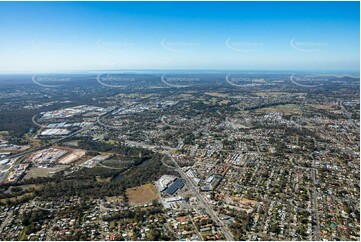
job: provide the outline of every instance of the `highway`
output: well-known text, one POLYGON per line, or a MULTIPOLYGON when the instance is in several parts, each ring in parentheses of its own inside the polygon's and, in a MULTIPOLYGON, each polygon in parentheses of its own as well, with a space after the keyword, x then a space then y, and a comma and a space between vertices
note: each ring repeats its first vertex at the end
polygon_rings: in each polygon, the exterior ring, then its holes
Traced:
POLYGON ((49 147, 62 141, 68 138, 76 135, 86 130, 90 129, 90 127, 84 128, 84 127, 79 130, 61 138, 50 142, 47 144, 37 147, 32 148, 25 151, 14 154, 6 157, 6 159, 9 159, 25 155, 29 153, 33 152, 49 147))
MULTIPOLYGON (((25 155, 29 153, 33 152, 49 147, 62 141, 68 138, 76 135, 87 130, 91 129, 92 126, 86 126, 88 127, 83 127, 79 130, 67 135, 62 137, 62 138, 55 140, 52 141, 47 144, 37 147, 32 148, 25 151, 14 154, 6 157, 8 159, 9 159, 25 155)), ((36 115, 35 115, 32 117, 32 121, 35 125, 41 127, 39 128, 44 128, 45 126, 38 123, 35 120, 36 115)), ((99 122, 100 117, 103 117, 109 115, 112 111, 111 112, 101 115, 97 118, 99 124, 99 122)))

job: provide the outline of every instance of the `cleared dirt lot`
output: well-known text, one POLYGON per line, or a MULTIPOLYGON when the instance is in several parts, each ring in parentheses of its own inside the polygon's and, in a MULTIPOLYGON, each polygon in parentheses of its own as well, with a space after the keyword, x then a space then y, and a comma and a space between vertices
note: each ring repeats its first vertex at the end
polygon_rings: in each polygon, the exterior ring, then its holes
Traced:
POLYGON ((60 158, 58 161, 59 164, 68 164, 73 162, 79 159, 85 155, 86 153, 86 151, 84 150, 76 149, 72 149, 68 151, 72 152, 60 158))
POLYGON ((132 188, 130 188, 126 190, 126 194, 128 198, 131 205, 143 205, 141 204, 151 203, 152 201, 157 200, 157 202, 159 198, 158 193, 156 189, 151 183, 132 188))

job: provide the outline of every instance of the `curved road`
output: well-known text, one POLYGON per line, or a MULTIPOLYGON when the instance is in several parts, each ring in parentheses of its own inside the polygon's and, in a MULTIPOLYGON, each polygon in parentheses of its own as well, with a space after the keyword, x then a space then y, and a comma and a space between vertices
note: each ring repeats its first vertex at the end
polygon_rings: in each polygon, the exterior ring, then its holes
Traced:
POLYGON ((35 114, 32 118, 32 120, 33 124, 41 128, 45 128, 47 126, 43 125, 42 125, 36 122, 35 119, 36 115, 35 114))
POLYGON ((360 128, 355 122, 352 118, 352 114, 348 112, 344 106, 343 105, 343 101, 339 101, 339 106, 340 106, 342 111, 344 115, 348 120, 350 125, 351 126, 357 130, 358 130, 359 132, 360 128))

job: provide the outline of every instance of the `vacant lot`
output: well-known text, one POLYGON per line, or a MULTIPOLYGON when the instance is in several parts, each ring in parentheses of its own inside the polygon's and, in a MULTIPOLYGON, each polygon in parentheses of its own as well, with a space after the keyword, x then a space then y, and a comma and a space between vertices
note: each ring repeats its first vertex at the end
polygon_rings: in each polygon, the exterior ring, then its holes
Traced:
POLYGON ((159 198, 158 194, 155 187, 151 183, 132 188, 130 188, 126 190, 126 194, 128 198, 131 205, 140 205, 148 203, 150 203, 155 200, 158 200, 159 198))
POLYGON ((338 108, 336 108, 338 107, 332 104, 327 105, 319 104, 311 104, 308 106, 310 106, 317 109, 328 110, 341 110, 338 108))
POLYGON ((85 150, 76 149, 72 149, 70 154, 68 154, 64 156, 60 159, 59 158, 58 163, 63 164, 68 164, 73 162, 79 159, 85 155, 85 150))
POLYGON ((223 100, 219 102, 221 105, 225 104, 225 105, 231 102, 231 100, 223 100))

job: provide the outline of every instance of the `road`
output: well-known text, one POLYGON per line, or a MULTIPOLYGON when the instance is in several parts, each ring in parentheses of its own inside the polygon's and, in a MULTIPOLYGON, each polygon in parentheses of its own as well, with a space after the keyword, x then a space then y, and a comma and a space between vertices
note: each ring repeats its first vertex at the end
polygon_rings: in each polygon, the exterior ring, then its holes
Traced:
POLYGON ((105 207, 101 204, 101 202, 97 205, 99 205, 100 217, 100 219, 98 220, 100 228, 100 232, 101 240, 105 240, 104 222, 103 218, 102 217, 102 216, 106 211, 105 207))
POLYGON ((3 222, 0 227, 0 232, 2 232, 5 227, 6 227, 13 216, 13 210, 12 210, 8 212, 7 215, 7 216, 3 222))
MULTIPOLYGON (((88 127, 84 127, 79 130, 74 132, 59 139, 55 140, 52 141, 47 144, 29 149, 12 155, 6 157, 6 159, 10 159, 26 155, 27 154, 41 150, 47 148, 64 140, 68 138, 76 135, 82 132, 91 128, 89 125, 88 127)), ((35 116, 32 117, 34 124, 36 124, 35 119, 34 121, 35 116)), ((12 169, 14 165, 12 165, 8 170, 12 169)), ((38 124, 39 125, 42 127, 42 125, 38 124)), ((0 180, 1 183, 3 181, 1 180, 0 180)))
POLYGON ((32 201, 33 208, 34 207, 38 209, 46 211, 50 211, 51 212, 57 210, 55 209, 50 209, 41 207, 36 205, 36 201, 38 197, 35 197, 32 201))
POLYGON ((343 113, 346 118, 348 118, 348 121, 350 125, 351 126, 357 130, 359 131, 360 127, 358 126, 357 125, 352 118, 352 115, 347 111, 343 105, 343 102, 341 101, 339 101, 339 106, 340 106, 343 113))
POLYGON ((176 160, 169 154, 168 155, 171 159, 175 165, 176 169, 175 169, 181 176, 189 188, 191 189, 198 199, 200 203, 213 220, 218 224, 227 241, 234 241, 234 240, 233 236, 229 230, 219 218, 211 208, 208 203, 200 193, 198 190, 187 175, 186 175, 178 164, 176 160))
MULTIPOLYGON (((174 148, 163 146, 162 145, 163 150, 158 152, 166 155, 170 157, 172 161, 175 165, 175 167, 169 166, 171 165, 165 165, 168 167, 176 170, 181 176, 189 188, 191 189, 207 212, 214 221, 219 225, 222 232, 225 236, 226 240, 230 241, 234 241, 233 235, 231 233, 228 229, 215 213, 210 207, 208 203, 204 198, 199 192, 197 188, 183 171, 178 164, 171 155, 170 151, 174 150, 174 148)), ((125 143, 132 146, 137 146, 149 148, 155 148, 158 146, 147 145, 141 142, 129 141, 126 140, 125 143)), ((98 124, 103 125, 100 121, 99 123, 100 118, 99 116, 98 120, 98 124)), ((109 113, 103 116, 101 117, 106 117, 109 113)), ((163 165, 164 164, 164 160, 162 160, 163 165)), ((103 126, 107 127, 107 124, 103 126)))
POLYGON ((41 128, 47 127, 44 125, 42 125, 35 121, 35 119, 36 115, 35 114, 32 118, 32 120, 33 124, 41 128))
POLYGON ((320 239, 320 235, 319 230, 320 232, 319 221, 319 216, 317 206, 317 199, 318 195, 316 189, 316 181, 315 174, 317 170, 315 167, 315 163, 314 165, 315 160, 313 160, 312 167, 305 167, 299 166, 294 163, 292 159, 290 161, 293 166, 296 167, 303 169, 310 170, 311 174, 312 182, 312 208, 311 210, 307 209, 302 209, 297 207, 293 204, 291 202, 291 206, 292 205, 298 209, 303 210, 310 211, 308 212, 313 212, 315 216, 316 224, 314 229, 316 238, 313 240, 319 241, 320 239))
POLYGON ((312 189, 313 194, 312 197, 312 208, 314 212, 316 221, 315 230, 314 228, 316 238, 313 240, 320 241, 320 235, 319 230, 320 232, 319 223, 319 216, 317 206, 317 199, 318 195, 316 189, 316 182, 315 175, 316 169, 311 169, 311 175, 313 184, 312 189))
POLYGON ((79 130, 61 138, 50 142, 47 144, 37 147, 32 148, 25 151, 14 154, 6 157, 6 159, 9 159, 25 155, 29 153, 33 152, 49 147, 62 141, 68 138, 76 135, 86 130, 90 129, 90 127, 84 127, 79 130))
POLYGON ((114 112, 115 111, 114 109, 104 114, 97 117, 97 123, 100 125, 110 129, 114 129, 118 128, 116 126, 108 125, 102 122, 101 119, 101 118, 105 118, 114 112))
MULTIPOLYGON (((168 155, 176 166, 171 168, 175 169, 179 173, 187 185, 193 192, 196 196, 202 206, 213 220, 218 224, 227 241, 234 241, 233 235, 232 235, 227 226, 224 225, 223 221, 221 221, 217 214, 213 211, 208 203, 190 179, 183 171, 175 159, 171 156, 170 151, 174 149, 171 148, 170 150, 163 150, 161 153, 168 155)), ((6 158, 12 158, 20 156, 39 150, 43 149, 60 142, 68 138, 84 131, 90 128, 91 126, 86 127, 88 128, 83 128, 75 132, 61 138, 48 143, 48 144, 30 149, 26 151, 18 153, 6 158)), ((111 114, 115 110, 113 110, 105 114, 101 115, 97 118, 97 123, 107 128, 113 129, 113 126, 107 125, 101 122, 101 118, 104 118, 111 114)), ((143 144, 145 143, 127 141, 125 142, 129 144, 135 146, 139 145, 140 146, 148 146, 148 148, 155 148, 155 146, 147 145, 143 144)), ((38 126, 43 127, 42 125, 38 124, 35 120, 35 115, 33 118, 33 123, 38 126)))
POLYGON ((178 126, 169 124, 165 121, 166 116, 162 116, 161 119, 161 121, 163 124, 172 128, 178 128, 178 126))
POLYGON ((188 217, 192 223, 194 227, 199 238, 199 240, 204 241, 204 240, 199 231, 192 218, 189 214, 188 217))
POLYGON ((167 164, 164 162, 164 158, 166 158, 166 156, 164 156, 161 161, 162 161, 162 164, 167 167, 171 169, 176 169, 176 167, 171 166, 167 164))

